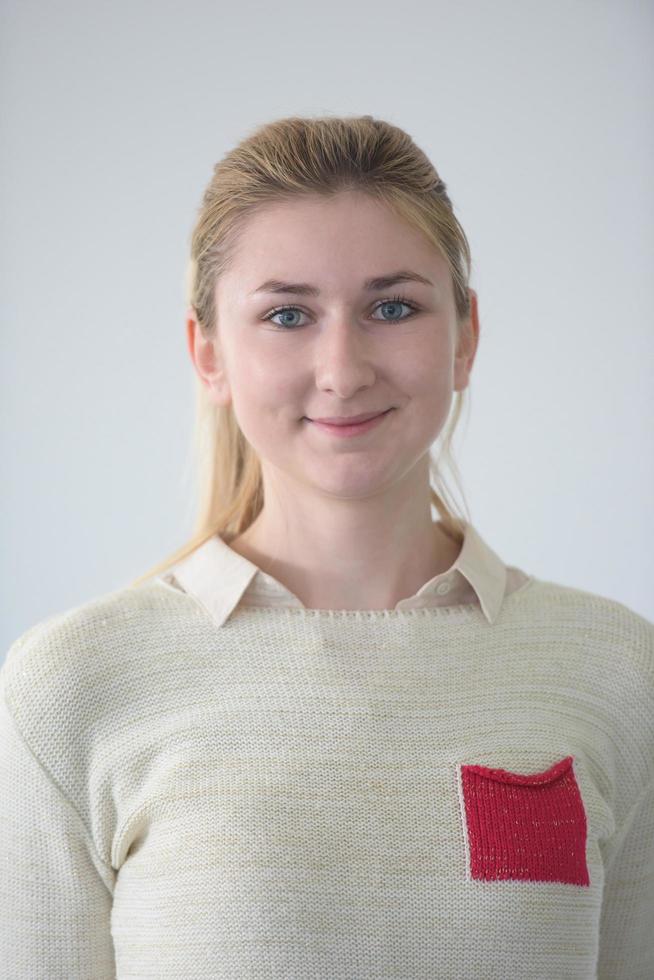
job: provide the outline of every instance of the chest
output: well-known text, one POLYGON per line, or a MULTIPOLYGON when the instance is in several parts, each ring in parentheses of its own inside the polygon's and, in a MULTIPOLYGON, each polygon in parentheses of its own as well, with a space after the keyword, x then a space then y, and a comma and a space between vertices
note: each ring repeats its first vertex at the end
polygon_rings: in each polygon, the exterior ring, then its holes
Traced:
POLYGON ((143 779, 141 803, 124 820, 115 843, 114 860, 119 869, 111 923, 117 959, 141 976, 334 978, 508 976, 517 968, 523 978, 591 978, 598 938, 603 872, 598 842, 613 830, 612 817, 597 782, 587 730, 571 715, 567 724, 536 694, 518 712, 505 710, 498 695, 455 693, 434 678, 418 697, 408 676, 384 683, 356 684, 337 692, 316 677, 300 690, 286 684, 236 690, 214 712, 204 712, 158 748, 143 779), (194 972, 193 957, 200 957, 204 972, 194 972))

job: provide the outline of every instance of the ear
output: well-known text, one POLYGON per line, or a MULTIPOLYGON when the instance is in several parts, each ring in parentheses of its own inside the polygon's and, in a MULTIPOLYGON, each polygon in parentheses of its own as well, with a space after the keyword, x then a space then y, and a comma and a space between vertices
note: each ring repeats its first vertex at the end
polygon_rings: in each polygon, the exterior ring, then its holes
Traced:
POLYGON ((463 390, 468 386, 471 370, 475 359, 479 338, 478 298, 476 291, 469 287, 470 307, 470 313, 468 317, 461 325, 454 365, 454 391, 463 390))
POLYGON ((204 336, 200 327, 194 307, 189 306, 186 311, 186 322, 187 344, 191 359, 198 376, 207 389, 210 399, 220 405, 228 405, 231 401, 231 394, 227 378, 223 356, 216 335, 212 338, 204 336))

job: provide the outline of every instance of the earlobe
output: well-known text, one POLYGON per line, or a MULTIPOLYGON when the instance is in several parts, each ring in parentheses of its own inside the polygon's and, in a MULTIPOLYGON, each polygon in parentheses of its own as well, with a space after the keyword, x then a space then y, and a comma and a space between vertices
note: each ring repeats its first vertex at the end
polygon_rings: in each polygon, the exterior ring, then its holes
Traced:
POLYGON ((213 339, 204 336, 198 322, 195 312, 192 307, 187 310, 186 318, 187 342, 189 353, 195 370, 202 383, 206 388, 210 398, 218 404, 228 404, 231 398, 220 353, 216 351, 213 339))
POLYGON ((186 324, 187 330, 187 344, 192 363, 197 373, 205 383, 209 381, 214 369, 212 354, 206 339, 202 334, 195 312, 191 306, 187 312, 186 324))
POLYGON ((195 330, 197 322, 193 308, 189 307, 186 312, 186 332, 187 346, 192 362, 195 362, 194 352, 195 340, 195 330))
POLYGON ((470 303, 470 314, 461 326, 455 359, 454 374, 454 390, 463 390, 468 386, 470 375, 475 358, 479 339, 478 299, 476 291, 469 287, 470 303))

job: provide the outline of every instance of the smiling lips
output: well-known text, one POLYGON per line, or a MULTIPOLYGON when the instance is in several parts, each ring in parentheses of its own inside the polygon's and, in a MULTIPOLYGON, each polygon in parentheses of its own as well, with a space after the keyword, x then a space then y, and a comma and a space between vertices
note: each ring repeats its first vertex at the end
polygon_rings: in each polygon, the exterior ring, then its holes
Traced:
POLYGON ((335 425, 352 425, 367 421, 383 414, 391 409, 387 410, 373 412, 352 416, 327 417, 312 419, 310 421, 335 425))
MULTIPOLYGON (((361 422, 344 421, 342 416, 335 423, 331 423, 318 419, 307 419, 315 426, 328 434, 338 437, 349 437, 363 434, 381 423, 390 413, 393 409, 389 409, 381 413, 375 414, 368 413, 361 422)), ((353 418, 361 418, 363 417, 359 416, 353 418)))

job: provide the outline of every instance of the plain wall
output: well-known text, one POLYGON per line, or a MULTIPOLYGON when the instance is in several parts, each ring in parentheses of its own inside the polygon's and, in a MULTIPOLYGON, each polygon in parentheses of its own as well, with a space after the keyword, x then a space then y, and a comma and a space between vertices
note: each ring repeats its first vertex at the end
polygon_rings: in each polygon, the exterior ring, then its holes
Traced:
POLYGON ((336 4, 111 3, 7 1, 0 7, 2 381, 2 651, 31 624, 127 584, 189 538, 195 504, 186 466, 193 422, 195 376, 186 345, 184 279, 191 226, 215 161, 259 124, 286 115, 373 114, 405 128, 436 164, 470 240, 481 319, 480 343, 470 389, 470 414, 454 444, 474 524, 502 559, 542 578, 609 596, 654 620, 653 471, 654 134, 652 129, 654 8, 651 2, 589 0, 336 4))

